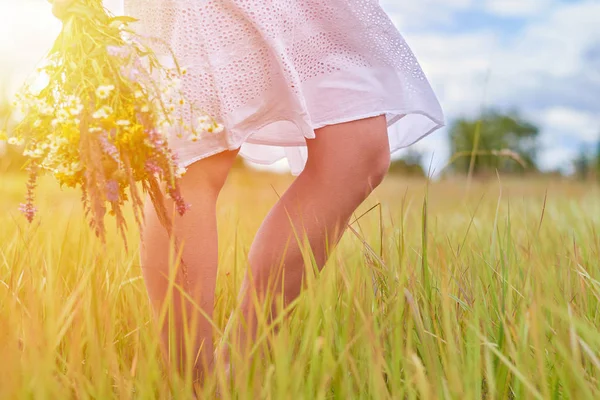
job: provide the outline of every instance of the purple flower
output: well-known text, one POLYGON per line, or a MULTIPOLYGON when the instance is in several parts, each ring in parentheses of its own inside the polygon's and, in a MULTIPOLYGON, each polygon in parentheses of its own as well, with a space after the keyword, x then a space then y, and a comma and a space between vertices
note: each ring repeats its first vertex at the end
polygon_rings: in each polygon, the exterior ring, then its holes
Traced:
POLYGON ((121 160, 120 162, 119 152, 117 148, 114 144, 109 141, 108 136, 105 132, 104 134, 103 134, 99 137, 101 146, 104 152, 112 158, 119 164, 120 164, 121 160))
POLYGON ((161 167, 157 165, 154 161, 150 160, 148 160, 145 165, 146 170, 150 173, 153 174, 162 173, 162 171, 161 167))
POLYGON ((122 66, 120 69, 123 76, 129 80, 133 82, 137 82, 137 78, 140 73, 140 71, 136 68, 134 68, 122 66))
POLYGON ((109 180, 106 184, 106 197, 108 201, 113 202, 117 202, 119 199, 119 185, 117 181, 115 180, 109 180))
POLYGON ((19 207, 19 211, 23 214, 30 223, 32 222, 34 217, 37 212, 37 209, 30 203, 21 203, 19 207))
POLYGON ((129 57, 130 53, 131 53, 129 48, 122 46, 107 46, 107 51, 110 56, 125 58, 129 57))

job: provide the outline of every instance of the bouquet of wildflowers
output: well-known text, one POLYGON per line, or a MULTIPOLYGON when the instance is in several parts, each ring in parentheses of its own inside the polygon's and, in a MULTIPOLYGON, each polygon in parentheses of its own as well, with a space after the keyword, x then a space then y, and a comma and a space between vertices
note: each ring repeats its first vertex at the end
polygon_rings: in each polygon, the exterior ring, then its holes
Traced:
POLYGON ((80 189, 85 211, 96 234, 104 241, 106 232, 104 220, 107 213, 115 216, 118 230, 124 238, 126 227, 123 208, 127 201, 132 205, 136 222, 141 227, 143 208, 142 192, 148 193, 163 224, 170 232, 171 222, 165 204, 165 195, 172 199, 179 214, 183 215, 188 207, 181 195, 178 180, 186 170, 179 166, 177 158, 168 146, 167 135, 188 135, 191 140, 197 140, 204 131, 217 132, 224 129, 209 117, 197 112, 192 105, 187 103, 179 87, 181 79, 187 72, 174 61, 175 68, 164 67, 152 50, 151 38, 137 36, 130 26, 134 18, 112 16, 102 5, 102 0, 77 0, 63 21, 63 28, 53 47, 32 78, 18 95, 16 102, 24 116, 9 139, 9 143, 23 146, 30 176, 26 201, 20 208, 30 222, 36 213, 33 191, 38 177, 44 171, 51 173, 61 185, 80 189), (175 113, 186 106, 186 114, 199 120, 197 124, 191 124, 175 113))

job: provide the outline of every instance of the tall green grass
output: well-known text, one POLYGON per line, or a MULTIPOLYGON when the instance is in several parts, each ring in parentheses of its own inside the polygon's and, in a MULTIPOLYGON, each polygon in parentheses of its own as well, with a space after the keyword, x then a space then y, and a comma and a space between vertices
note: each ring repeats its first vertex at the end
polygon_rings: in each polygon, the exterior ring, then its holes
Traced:
MULTIPOLYGON (((561 182, 501 181, 468 185, 462 181, 431 183, 390 178, 357 212, 355 220, 318 279, 312 278, 286 323, 275 334, 261 326, 258 343, 268 345, 269 353, 250 367, 236 369, 231 383, 220 369, 205 385, 203 397, 252 399, 482 399, 600 399, 600 238, 600 202, 599 189, 561 182)), ((0 196, 0 398, 21 399, 190 398, 191 384, 184 379, 167 379, 161 365, 159 344, 134 245, 128 255, 114 234, 104 250, 87 230, 75 192, 60 192, 44 180, 39 190, 41 214, 33 225, 27 225, 16 211, 24 186, 20 177, 2 177, 0 196)), ((252 237, 266 212, 289 183, 289 178, 261 174, 234 173, 219 204, 220 272, 215 323, 222 331, 234 306, 252 237)), ((135 232, 130 233, 131 244, 137 241, 135 232)))

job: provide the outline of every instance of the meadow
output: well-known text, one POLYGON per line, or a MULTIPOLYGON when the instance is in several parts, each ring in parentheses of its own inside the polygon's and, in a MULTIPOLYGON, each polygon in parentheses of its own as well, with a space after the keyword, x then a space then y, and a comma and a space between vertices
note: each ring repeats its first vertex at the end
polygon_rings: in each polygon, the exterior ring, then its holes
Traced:
MULTIPOLYGON (((362 207, 320 277, 309 277, 306 290, 277 334, 261 326, 258 343, 270 345, 267 357, 237 371, 229 382, 221 369, 207 381, 202 397, 209 398, 269 399, 600 399, 600 191, 597 186, 557 180, 524 180, 504 178, 482 182, 451 179, 435 182, 391 176, 362 207)), ((158 340, 141 274, 137 250, 138 236, 133 228, 129 235, 130 249, 128 253, 112 230, 106 247, 101 246, 87 228, 76 192, 58 189, 47 179, 37 188, 40 215, 30 226, 16 210, 25 192, 25 180, 16 174, 0 177, 0 399, 145 399, 190 398, 190 380, 166 377, 161 362, 158 340)), ((292 179, 288 176, 234 171, 219 202, 220 270, 215 319, 217 339, 235 305, 249 246, 261 220, 292 179)))

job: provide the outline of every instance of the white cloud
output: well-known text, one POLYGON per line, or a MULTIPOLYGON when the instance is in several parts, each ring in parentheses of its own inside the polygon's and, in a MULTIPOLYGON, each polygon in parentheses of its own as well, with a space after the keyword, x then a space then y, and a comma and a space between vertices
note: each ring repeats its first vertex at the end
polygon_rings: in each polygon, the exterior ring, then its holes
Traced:
POLYGON ((554 107, 544 111, 540 116, 541 121, 547 130, 555 133, 560 132, 562 136, 570 137, 574 142, 575 140, 589 143, 593 143, 600 139, 600 115, 592 113, 583 112, 579 110, 563 107, 554 107))
POLYGON ((574 158, 576 157, 578 153, 577 149, 565 147, 554 147, 541 153, 538 159, 539 167, 543 170, 553 170, 558 169, 567 174, 574 172, 573 163, 574 158))
POLYGON ((495 15, 516 17, 532 16, 540 13, 548 9, 555 2, 552 0, 486 0, 484 4, 485 10, 495 15))
MULTIPOLYGON (((600 108, 600 74, 589 55, 600 43, 600 2, 587 0, 566 3, 553 0, 488 0, 475 3, 466 1, 448 5, 444 0, 438 0, 447 21, 442 35, 431 17, 418 28, 410 32, 415 23, 408 25, 407 40, 417 55, 440 99, 449 121, 458 116, 475 114, 484 106, 507 108, 519 108, 524 114, 540 124, 544 146, 540 161, 543 166, 549 168, 565 162, 574 152, 560 147, 559 141, 586 142, 597 141, 600 128, 597 112, 600 108), (486 27, 475 30, 452 32, 452 28, 459 24, 458 12, 467 9, 474 13, 477 9, 493 14, 496 18, 520 17, 525 24, 513 33, 486 27)), ((427 5, 412 1, 410 7, 395 7, 397 12, 410 11, 409 16, 394 19, 402 30, 402 22, 427 13, 427 5), (420 13, 416 10, 419 6, 423 7, 420 13)), ((422 148, 428 148, 427 138, 422 148)), ((438 149, 438 154, 448 154, 438 149)))

